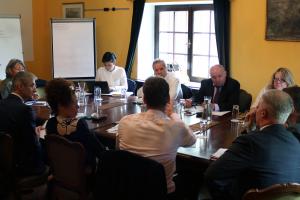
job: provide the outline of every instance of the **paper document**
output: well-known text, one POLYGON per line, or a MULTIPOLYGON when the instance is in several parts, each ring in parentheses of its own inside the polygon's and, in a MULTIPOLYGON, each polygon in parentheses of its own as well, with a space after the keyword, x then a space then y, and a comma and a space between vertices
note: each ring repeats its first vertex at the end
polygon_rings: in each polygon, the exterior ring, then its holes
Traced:
POLYGON ((219 111, 214 111, 213 110, 212 115, 217 116, 222 116, 230 112, 231 111, 221 111, 223 112, 219 111))
POLYGON ((226 151, 228 150, 225 148, 219 148, 215 153, 211 155, 211 159, 214 160, 215 160, 222 156, 225 152, 226 151))

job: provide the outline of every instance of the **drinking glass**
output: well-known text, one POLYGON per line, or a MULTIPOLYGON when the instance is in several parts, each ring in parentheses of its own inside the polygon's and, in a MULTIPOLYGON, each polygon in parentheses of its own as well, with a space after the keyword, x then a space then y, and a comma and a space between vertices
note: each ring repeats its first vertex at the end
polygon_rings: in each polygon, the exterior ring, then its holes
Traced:
POLYGON ((120 90, 121 96, 121 100, 126 100, 126 95, 127 89, 125 88, 121 88, 120 90))
POLYGON ((102 99, 101 96, 101 88, 99 87, 95 87, 94 90, 94 104, 96 107, 96 112, 95 116, 94 114, 95 118, 99 118, 100 116, 99 111, 99 107, 101 104, 102 99))
POLYGON ((233 105, 232 112, 232 119, 238 119, 239 115, 239 105, 233 105))
POLYGON ((202 115, 200 119, 200 128, 201 134, 197 137, 200 138, 206 138, 208 137, 207 134, 208 118, 208 114, 205 110, 205 108, 202 113, 202 115))

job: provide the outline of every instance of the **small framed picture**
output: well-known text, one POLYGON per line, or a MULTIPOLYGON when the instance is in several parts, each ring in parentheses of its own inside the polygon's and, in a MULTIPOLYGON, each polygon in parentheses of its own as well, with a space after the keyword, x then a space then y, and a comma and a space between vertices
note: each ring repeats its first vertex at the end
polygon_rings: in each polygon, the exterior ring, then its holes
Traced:
POLYGON ((83 2, 79 2, 77 3, 63 3, 63 17, 66 18, 84 18, 84 4, 83 2))

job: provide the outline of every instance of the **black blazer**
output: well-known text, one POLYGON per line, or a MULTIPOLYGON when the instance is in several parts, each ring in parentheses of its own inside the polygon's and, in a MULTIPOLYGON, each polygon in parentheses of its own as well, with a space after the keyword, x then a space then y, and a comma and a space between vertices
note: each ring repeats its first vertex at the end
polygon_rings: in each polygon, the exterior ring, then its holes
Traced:
POLYGON ((261 131, 257 131, 237 138, 229 149, 220 158, 210 165, 205 174, 207 185, 214 199, 220 199, 224 200, 229 199, 241 199, 242 195, 250 188, 257 188, 261 189, 275 184, 293 182, 300 182, 300 144, 299 139, 282 125, 277 124, 266 127, 261 131))
POLYGON ((6 132, 12 136, 14 143, 14 157, 16 165, 16 172, 21 176, 25 176, 39 174, 45 171, 45 167, 42 161, 42 152, 40 143, 35 131, 35 117, 33 111, 31 107, 24 104, 20 98, 15 95, 11 94, 5 99, 0 102, 0 131, 6 132))
MULTIPOLYGON (((232 106, 239 103, 239 98, 240 86, 239 82, 231 78, 227 77, 224 86, 222 87, 218 101, 218 106, 219 104, 220 111, 230 111, 232 110, 232 106)), ((211 96, 213 99, 214 92, 214 88, 213 83, 211 79, 206 79, 201 81, 201 86, 199 92, 199 98, 200 102, 198 103, 202 103, 204 100, 204 96, 211 96)))

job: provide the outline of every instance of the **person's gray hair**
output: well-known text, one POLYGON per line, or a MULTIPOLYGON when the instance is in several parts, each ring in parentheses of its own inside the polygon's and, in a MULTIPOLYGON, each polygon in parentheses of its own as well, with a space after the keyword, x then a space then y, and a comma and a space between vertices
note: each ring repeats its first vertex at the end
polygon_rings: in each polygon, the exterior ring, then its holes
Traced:
POLYGON ((12 82, 12 91, 15 91, 17 85, 19 84, 23 85, 27 85, 31 80, 35 81, 37 78, 33 73, 29 72, 21 71, 20 73, 19 71, 13 79, 12 82))
POLYGON ((11 72, 12 70, 16 65, 17 64, 19 64, 23 66, 23 67, 25 71, 25 65, 21 60, 14 58, 15 59, 11 59, 7 65, 6 68, 5 72, 6 74, 6 78, 12 78, 11 72))
POLYGON ((160 63, 164 66, 165 69, 167 67, 165 61, 161 59, 158 58, 154 60, 152 64, 152 66, 153 68, 155 64, 160 63))
POLYGON ((268 112, 268 116, 276 121, 281 124, 284 124, 293 110, 294 109, 293 105, 293 101, 291 97, 286 93, 282 91, 274 89, 271 89, 264 93, 261 100, 263 101, 265 105, 268 112))

